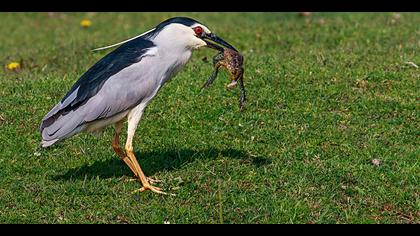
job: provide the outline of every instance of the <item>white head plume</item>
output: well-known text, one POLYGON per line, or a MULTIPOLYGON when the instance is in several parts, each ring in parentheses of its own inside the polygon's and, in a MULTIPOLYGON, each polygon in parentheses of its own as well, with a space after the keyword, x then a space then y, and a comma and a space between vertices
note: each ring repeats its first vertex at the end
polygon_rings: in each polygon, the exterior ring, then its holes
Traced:
POLYGON ((118 43, 111 45, 98 48, 92 50, 92 52, 97 51, 98 51, 114 47, 130 41, 142 36, 146 35, 146 34, 151 32, 156 29, 154 28, 152 29, 134 37, 118 43))

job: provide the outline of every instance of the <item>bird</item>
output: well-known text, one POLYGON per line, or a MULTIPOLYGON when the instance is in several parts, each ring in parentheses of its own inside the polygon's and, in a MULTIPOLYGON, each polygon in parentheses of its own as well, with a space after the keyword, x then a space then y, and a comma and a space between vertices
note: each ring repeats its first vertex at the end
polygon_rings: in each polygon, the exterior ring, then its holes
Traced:
POLYGON ((141 192, 148 190, 160 194, 168 194, 160 188, 153 185, 154 180, 145 176, 134 153, 133 140, 136 129, 146 108, 150 102, 158 93, 164 84, 176 75, 187 63, 191 57, 193 50, 205 47, 221 51, 224 47, 237 51, 233 46, 210 31, 208 27, 196 20, 191 18, 179 16, 167 19, 160 23, 150 30, 127 40, 109 46, 98 48, 93 51, 102 50, 119 46, 100 59, 84 73, 80 77, 66 94, 43 118, 40 127, 40 131, 42 138, 41 147, 46 148, 58 142, 82 132, 91 133, 97 133, 109 126, 114 126, 114 134, 112 140, 112 146, 116 154, 129 168, 143 187, 133 192, 141 192), (120 146, 120 135, 125 122, 127 122, 127 137, 124 149, 120 146))

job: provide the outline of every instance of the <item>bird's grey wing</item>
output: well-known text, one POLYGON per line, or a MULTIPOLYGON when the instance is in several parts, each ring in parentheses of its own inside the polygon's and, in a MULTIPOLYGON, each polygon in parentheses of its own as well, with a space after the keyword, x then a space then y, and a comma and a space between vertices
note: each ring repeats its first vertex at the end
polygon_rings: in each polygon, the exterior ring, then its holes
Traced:
POLYGON ((62 114, 58 117, 50 124, 41 130, 44 143, 53 140, 58 140, 66 138, 82 130, 84 125, 94 121, 98 121, 110 118, 122 112, 127 111, 142 102, 146 102, 156 94, 161 85, 159 79, 149 79, 154 77, 161 78, 163 73, 154 67, 156 60, 152 57, 145 57, 142 61, 132 65, 122 70, 108 79, 97 93, 87 101, 76 108, 62 114))
POLYGON ((96 94, 102 87, 105 82, 112 76, 129 66, 140 61, 154 45, 151 41, 140 37, 124 44, 98 61, 87 71, 86 71, 59 103, 44 117, 40 128, 41 130, 45 127, 50 125, 54 120, 54 118, 67 113, 75 109, 79 106, 83 104, 96 94))
POLYGON ((133 106, 143 95, 138 93, 138 87, 133 87, 133 82, 143 86, 147 87, 147 80, 143 80, 141 76, 133 76, 141 70, 146 70, 151 67, 142 62, 151 55, 149 52, 154 50, 153 42, 139 38, 123 45, 99 61, 81 77, 67 94, 43 119, 40 129, 43 139, 43 145, 48 146, 60 139, 66 138, 79 131, 81 125, 92 121, 109 117, 133 106), (140 39, 145 41, 139 43, 140 39))
POLYGON ((80 108, 87 111, 83 122, 90 122, 102 119, 107 119, 119 113, 130 109, 142 102, 145 102, 145 99, 151 99, 157 92, 161 85, 159 79, 162 78, 163 72, 159 70, 159 66, 156 66, 156 60, 153 56, 144 58, 141 62, 131 65, 109 79, 105 83, 99 92, 80 108))

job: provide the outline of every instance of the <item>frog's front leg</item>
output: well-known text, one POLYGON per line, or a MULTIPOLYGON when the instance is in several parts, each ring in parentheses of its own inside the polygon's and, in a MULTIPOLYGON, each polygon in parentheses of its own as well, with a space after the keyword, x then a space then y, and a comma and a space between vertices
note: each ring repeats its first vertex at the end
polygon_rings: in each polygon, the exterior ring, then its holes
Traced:
POLYGON ((213 59, 213 65, 216 66, 220 61, 224 60, 224 53, 222 52, 220 52, 214 56, 213 59))
POLYGON ((236 68, 232 70, 229 70, 230 77, 231 79, 231 83, 227 85, 227 88, 230 89, 234 88, 237 84, 237 81, 240 80, 243 74, 243 69, 241 68, 236 68))

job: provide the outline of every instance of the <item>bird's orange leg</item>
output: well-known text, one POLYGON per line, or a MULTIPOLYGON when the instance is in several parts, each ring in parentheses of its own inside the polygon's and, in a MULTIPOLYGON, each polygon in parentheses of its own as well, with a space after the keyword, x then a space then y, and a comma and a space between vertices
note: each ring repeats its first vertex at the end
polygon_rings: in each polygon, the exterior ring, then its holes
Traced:
POLYGON ((139 177, 135 174, 137 173, 133 163, 131 161, 126 155, 122 149, 121 149, 119 141, 119 136, 121 132, 121 129, 123 125, 123 121, 120 121, 115 124, 115 134, 112 142, 112 146, 114 150, 121 160, 124 161, 124 162, 136 176, 137 177, 139 177))
MULTIPOLYGON (((150 190, 156 193, 167 195, 168 194, 160 190, 162 189, 151 185, 147 178, 144 174, 135 156, 133 149, 132 143, 135 131, 142 115, 143 114, 144 106, 140 105, 134 108, 128 115, 128 124, 127 139, 125 147, 126 153, 132 164, 133 163, 136 175, 139 179, 143 186, 143 187, 138 190, 133 192, 142 192, 146 190, 150 190)), ((170 194, 173 195, 175 194, 170 194)))
POLYGON ((126 152, 128 157, 133 161, 137 174, 136 176, 138 177, 143 186, 143 187, 138 190, 134 191, 135 192, 142 192, 146 190, 150 190, 153 192, 166 195, 168 193, 161 191, 161 188, 157 187, 151 185, 148 179, 150 179, 149 178, 145 176, 134 154, 132 147, 131 148, 126 146, 126 152))

